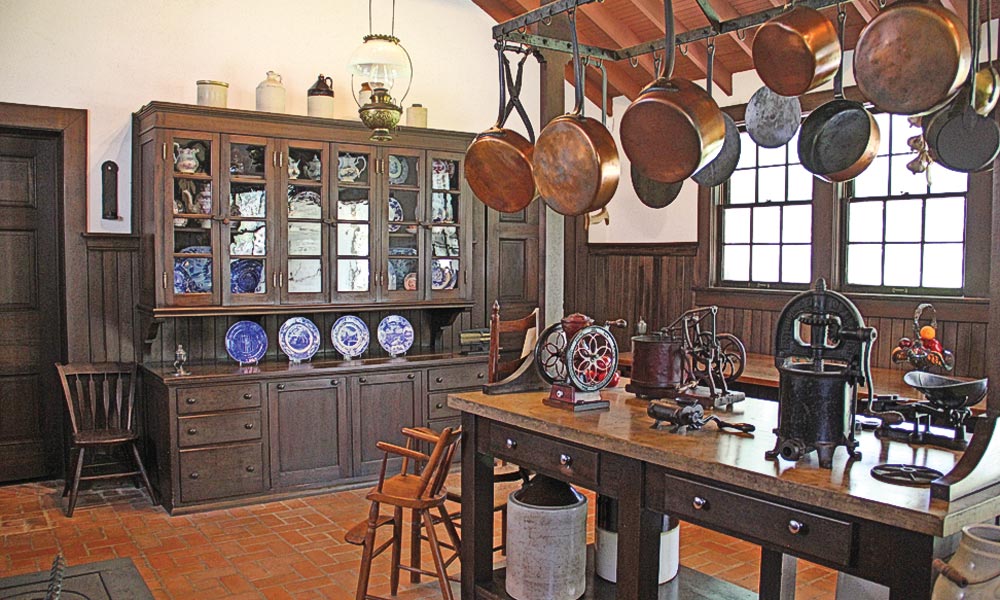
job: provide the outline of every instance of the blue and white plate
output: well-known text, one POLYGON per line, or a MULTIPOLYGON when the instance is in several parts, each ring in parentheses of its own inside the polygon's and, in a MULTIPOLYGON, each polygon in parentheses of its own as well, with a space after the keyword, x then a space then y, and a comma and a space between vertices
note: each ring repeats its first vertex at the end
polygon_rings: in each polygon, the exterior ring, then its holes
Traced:
POLYGON ((390 154, 388 168, 389 182, 392 184, 402 184, 406 182, 408 174, 408 160, 404 157, 397 157, 390 154))
MULTIPOLYGON (((188 258, 174 257, 174 294, 208 293, 212 292, 212 259, 205 257, 192 257, 188 258)), ((181 249, 180 254, 211 254, 211 246, 191 246, 181 249)))
POLYGON ((231 279, 231 292, 235 294, 263 293, 263 262, 259 260, 249 259, 237 259, 230 262, 230 267, 231 271, 230 275, 231 279))
POLYGON ((365 323, 358 317, 351 315, 346 315, 337 319, 331 330, 331 337, 334 349, 348 359, 359 356, 367 350, 370 340, 370 333, 365 323))
POLYGON ((252 364, 257 362, 265 355, 268 345, 267 335, 262 326, 252 321, 238 321, 229 328, 225 337, 226 349, 230 357, 241 364, 252 364))
POLYGON ((278 340, 280 349, 294 362, 309 360, 319 351, 321 335, 318 328, 310 319, 303 317, 292 317, 284 322, 278 331, 278 340))
POLYGON ((398 356, 403 354, 412 346, 414 339, 414 329, 407 319, 399 315, 390 315, 383 319, 380 323, 377 329, 378 340, 383 349, 392 356, 398 356))
MULTIPOLYGON (((404 213, 401 205, 397 199, 390 197, 388 201, 389 221, 404 221, 404 213)), ((401 226, 389 224, 388 229, 391 232, 395 232, 399 230, 401 226)))

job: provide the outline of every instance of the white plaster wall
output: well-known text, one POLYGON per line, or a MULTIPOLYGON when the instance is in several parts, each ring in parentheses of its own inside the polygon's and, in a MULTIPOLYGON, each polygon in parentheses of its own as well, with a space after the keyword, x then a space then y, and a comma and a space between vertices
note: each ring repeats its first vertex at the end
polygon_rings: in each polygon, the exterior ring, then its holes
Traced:
MULTIPOLYGON (((286 112, 306 114, 306 91, 321 73, 334 78, 336 118, 357 119, 346 63, 368 29, 368 0, 301 0, 294 2, 249 0, 0 0, 0 101, 87 109, 89 113, 89 230, 128 233, 130 220, 131 113, 152 100, 195 103, 197 79, 229 81, 229 108, 254 109, 256 86, 270 69, 282 74, 287 92, 286 112), (100 218, 100 164, 110 159, 120 164, 120 222, 104 221, 100 218)), ((411 55, 414 67, 413 87, 404 104, 421 103, 429 109, 429 127, 475 132, 488 128, 496 119, 497 97, 496 61, 491 36, 492 19, 469 0, 397 0, 395 32, 411 55)), ((527 61, 522 95, 530 115, 538 115, 538 71, 534 61, 527 61)), ((374 32, 388 33, 392 0, 373 0, 376 13, 374 32)))

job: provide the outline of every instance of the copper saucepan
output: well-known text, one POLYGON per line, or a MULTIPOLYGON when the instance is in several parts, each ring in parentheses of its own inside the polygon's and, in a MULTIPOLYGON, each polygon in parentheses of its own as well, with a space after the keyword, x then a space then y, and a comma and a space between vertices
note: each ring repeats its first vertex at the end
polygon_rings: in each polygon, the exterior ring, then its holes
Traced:
POLYGON ((920 115, 930 113, 943 106, 958 92, 970 69, 971 49, 966 27, 956 15, 938 4, 921 0, 902 0, 881 11, 861 32, 854 53, 854 74, 860 92, 880 110, 901 115, 920 115))
MULTIPOLYGON (((533 137, 530 121, 514 96, 508 104, 506 80, 510 77, 509 66, 504 55, 503 43, 497 45, 500 70, 500 107, 497 122, 493 127, 477 136, 466 150, 465 171, 467 180, 474 194, 489 207, 501 212, 510 213, 520 211, 530 204, 535 195, 535 184, 532 172, 533 143, 515 131, 503 128, 512 106, 517 106, 519 114, 525 121, 529 134, 533 137)), ((521 73, 519 64, 518 77, 521 73)))
POLYGON ((533 171, 539 193, 548 206, 559 213, 568 216, 577 216, 600 209, 610 201, 617 188, 620 175, 619 155, 612 135, 599 121, 582 115, 583 97, 582 79, 583 75, 577 36, 575 10, 569 14, 572 25, 575 85, 575 107, 573 112, 556 117, 546 125, 539 135, 532 158, 533 171))
POLYGON ((754 38, 752 51, 754 66, 759 76, 770 89, 783 96, 799 96, 829 81, 838 70, 842 53, 836 30, 827 18, 815 9, 800 5, 779 14, 759 27, 754 38))
POLYGON ((623 113, 619 132, 623 149, 631 162, 644 175, 659 182, 672 183, 679 182, 689 177, 716 157, 722 146, 725 135, 725 122, 717 103, 702 89, 691 82, 680 78, 671 79, 675 57, 675 31, 671 0, 666 0, 664 4, 666 52, 665 68, 653 82, 649 84, 623 113))

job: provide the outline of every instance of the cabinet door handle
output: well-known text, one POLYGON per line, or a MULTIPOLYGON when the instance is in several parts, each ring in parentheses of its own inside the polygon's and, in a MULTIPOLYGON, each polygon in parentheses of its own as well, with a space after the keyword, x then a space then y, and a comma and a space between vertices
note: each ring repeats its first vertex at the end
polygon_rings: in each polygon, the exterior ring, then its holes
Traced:
POLYGON ((273 272, 275 273, 272 273, 272 285, 275 289, 276 288, 278 287, 278 283, 277 278, 278 276, 277 272, 273 272))
POLYGON ((438 377, 434 380, 438 383, 442 383, 443 381, 443 377, 438 377))
POLYGON ((279 288, 283 288, 283 272, 279 272, 278 275, 278 286, 279 288))
POLYGON ((278 165, 279 167, 283 167, 283 152, 278 151, 278 165))
POLYGON ((787 527, 789 532, 793 535, 797 535, 804 532, 805 526, 804 524, 792 518, 788 523, 787 527))
POLYGON ((198 432, 197 428, 192 427, 188 429, 187 432, 190 435, 196 435, 198 432))
POLYGON ((692 501, 692 505, 695 510, 701 510, 706 507, 708 503, 707 500, 699 496, 695 496, 692 501))
POLYGON ((367 378, 365 377, 361 377, 360 379, 359 377, 359 382, 362 383, 367 383, 367 378))
POLYGON ((415 379, 415 375, 414 373, 410 373, 406 375, 408 380, 412 380, 415 379))
POLYGON ((272 152, 272 166, 277 167, 277 152, 272 152))
POLYGON ((200 476, 198 472, 193 472, 189 474, 189 478, 193 480, 197 480, 200 476))
POLYGON ((247 393, 243 394, 243 399, 247 400, 251 400, 253 396, 252 395, 251 393, 247 393))
POLYGON ((284 390, 286 386, 285 384, 279 384, 276 386, 279 391, 282 390, 284 390))
POLYGON ((255 466, 253 465, 249 465, 246 467, 246 471, 251 473, 255 472, 255 466))
POLYGON ((193 397, 189 397, 184 401, 189 405, 193 405, 197 403, 197 399, 193 397))
POLYGON ((250 422, 249 422, 244 425, 245 429, 250 430, 252 430, 254 427, 254 423, 250 422))
POLYGON ((517 441, 511 438, 507 438, 505 442, 505 445, 507 449, 515 449, 517 446, 517 441))

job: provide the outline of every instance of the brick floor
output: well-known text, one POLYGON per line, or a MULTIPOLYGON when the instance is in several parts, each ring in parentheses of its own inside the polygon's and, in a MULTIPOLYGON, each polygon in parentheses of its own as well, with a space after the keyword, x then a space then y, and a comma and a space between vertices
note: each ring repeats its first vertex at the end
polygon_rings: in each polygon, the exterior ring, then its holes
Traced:
MULTIPOLYGON (((150 503, 143 491, 127 488, 82 492, 74 518, 64 517, 60 481, 0 486, 0 577, 47 570, 55 553, 62 551, 70 565, 130 556, 157 599, 353 599, 360 559, 360 549, 343 541, 344 532, 367 515, 364 489, 174 517, 150 503)), ((756 591, 759 551, 756 546, 694 525, 681 524, 681 564, 756 591)), ((834 599, 836 573, 814 564, 799 561, 797 600, 834 599)), ((404 573, 398 598, 406 600, 441 598, 436 580, 411 585, 404 573)), ((388 553, 376 559, 370 592, 388 596, 388 553)), ((425 565, 432 565, 429 556, 425 556, 425 565)), ((593 509, 589 529, 593 531, 593 509)), ((449 570, 457 575, 457 564, 449 570)))

